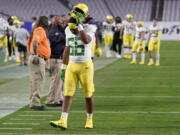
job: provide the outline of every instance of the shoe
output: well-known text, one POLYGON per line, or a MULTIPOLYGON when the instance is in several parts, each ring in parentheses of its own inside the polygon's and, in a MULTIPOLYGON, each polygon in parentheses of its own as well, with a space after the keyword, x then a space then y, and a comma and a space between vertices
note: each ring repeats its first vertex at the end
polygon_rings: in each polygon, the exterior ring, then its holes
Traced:
POLYGON ((146 65, 150 66, 154 64, 153 62, 150 62, 146 65))
POLYGON ((24 66, 27 66, 29 64, 25 63, 24 62, 24 66))
POLYGON ((4 63, 8 62, 8 59, 4 59, 4 63))
POLYGON ((155 66, 160 66, 160 64, 158 63, 156 63, 155 66))
POLYGON ((42 106, 34 106, 30 107, 30 109, 37 110, 37 111, 41 111, 45 110, 45 108, 42 104, 42 106))
POLYGON ((61 107, 62 105, 61 101, 60 103, 48 104, 46 104, 46 106, 51 107, 61 107))
POLYGON ((142 61, 138 63, 141 65, 146 64, 142 61))
POLYGON ((130 64, 137 64, 136 61, 131 61, 130 64))
POLYGON ((123 55, 123 58, 127 59, 128 57, 128 55, 123 55))
POLYGON ((16 59, 15 61, 16 63, 20 63, 21 62, 20 59, 16 59))
POLYGON ((131 55, 127 55, 127 59, 131 59, 131 55))
POLYGON ((123 57, 119 54, 116 54, 116 58, 121 59, 123 57))
POLYGON ((88 117, 86 121, 85 128, 88 129, 92 129, 93 127, 93 121, 92 117, 88 117))
POLYGON ((67 118, 61 117, 61 119, 57 121, 50 121, 50 123, 49 124, 54 127, 63 129, 63 130, 67 129, 67 118))

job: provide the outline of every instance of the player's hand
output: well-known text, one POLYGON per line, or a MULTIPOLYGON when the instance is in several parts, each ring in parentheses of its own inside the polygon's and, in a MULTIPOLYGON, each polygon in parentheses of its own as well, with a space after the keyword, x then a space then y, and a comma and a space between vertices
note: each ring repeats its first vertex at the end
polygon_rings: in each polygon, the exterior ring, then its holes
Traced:
POLYGON ((39 57, 37 56, 33 56, 32 61, 33 64, 38 65, 39 63, 39 57))
POLYGON ((147 53, 148 51, 148 46, 145 46, 145 49, 147 53))
POLYGON ((95 52, 96 56, 98 56, 98 57, 102 56, 102 52, 101 48, 97 48, 95 52))
POLYGON ((62 80, 64 81, 65 79, 65 74, 66 70, 64 69, 61 70, 61 75, 60 75, 62 80))
POLYGON ((68 65, 63 64, 62 63, 61 68, 60 76, 63 81, 65 80, 65 74, 67 66, 68 65))
POLYGON ((77 20, 78 24, 82 24, 85 19, 85 16, 84 18, 83 14, 77 12, 76 14, 77 16, 77 20))

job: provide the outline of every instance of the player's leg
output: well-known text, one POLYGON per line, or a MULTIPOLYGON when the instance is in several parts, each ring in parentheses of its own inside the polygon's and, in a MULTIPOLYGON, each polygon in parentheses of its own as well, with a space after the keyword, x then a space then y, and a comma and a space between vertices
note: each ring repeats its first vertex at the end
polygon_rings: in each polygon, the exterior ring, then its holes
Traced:
POLYGON ((124 34, 123 37, 123 57, 126 58, 128 57, 128 46, 129 42, 128 35, 124 34))
POLYGON ((160 66, 160 52, 159 54, 160 50, 160 42, 157 42, 156 46, 155 44, 155 53, 156 61, 155 66, 160 66))
POLYGON ((122 39, 119 38, 117 42, 118 47, 117 45, 118 48, 117 49, 117 58, 122 58, 121 54, 122 46, 122 39))
POLYGON ((61 115, 60 120, 56 121, 50 121, 50 125, 54 127, 58 127, 62 129, 66 129, 67 128, 67 124, 68 116, 71 106, 72 102, 72 96, 73 96, 77 85, 78 79, 76 73, 76 72, 79 68, 78 64, 70 63, 69 62, 67 69, 66 68, 65 79, 65 84, 64 84, 65 86, 63 107, 62 106, 62 111, 61 115))
POLYGON ((136 61, 137 49, 139 45, 139 42, 137 41, 135 41, 133 45, 132 52, 132 62, 131 60, 130 64, 136 64, 136 61))
POLYGON ((132 51, 132 47, 134 39, 134 35, 132 33, 130 36, 129 34, 129 38, 128 49, 128 59, 131 59, 132 51))
POLYGON ((149 60, 148 65, 149 66, 150 66, 154 64, 153 60, 152 53, 154 46, 154 40, 150 40, 148 47, 149 60))
POLYGON ((141 60, 139 64, 143 65, 145 62, 145 43, 143 42, 141 46, 142 49, 141 54, 141 60))
POLYGON ((93 77, 94 73, 93 64, 92 62, 88 62, 84 63, 83 69, 81 71, 79 75, 80 80, 82 87, 84 91, 84 94, 86 102, 87 117, 86 121, 85 128, 93 128, 93 113, 94 107, 93 96, 94 88, 93 77))

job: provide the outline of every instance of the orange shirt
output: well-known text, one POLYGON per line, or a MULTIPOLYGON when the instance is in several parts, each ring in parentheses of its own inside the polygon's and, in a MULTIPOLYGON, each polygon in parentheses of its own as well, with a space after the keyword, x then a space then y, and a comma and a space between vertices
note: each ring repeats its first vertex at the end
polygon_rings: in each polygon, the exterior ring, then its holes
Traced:
POLYGON ((50 57, 51 53, 50 45, 47 37, 46 34, 45 30, 41 27, 38 27, 34 29, 32 38, 31 43, 29 47, 29 50, 31 54, 34 54, 33 46, 32 44, 34 41, 38 43, 37 52, 38 55, 44 57, 46 59, 48 59, 50 57))

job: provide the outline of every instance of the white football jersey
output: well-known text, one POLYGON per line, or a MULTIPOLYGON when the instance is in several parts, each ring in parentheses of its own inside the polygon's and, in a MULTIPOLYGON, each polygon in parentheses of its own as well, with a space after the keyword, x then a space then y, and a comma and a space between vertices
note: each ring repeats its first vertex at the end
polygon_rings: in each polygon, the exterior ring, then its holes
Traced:
POLYGON ((4 19, 0 18, 0 38, 4 37, 5 35, 6 37, 6 31, 8 26, 7 25, 6 21, 4 19))
MULTIPOLYGON (((69 58, 70 61, 76 63, 81 63, 89 61, 91 61, 91 49, 92 41, 88 44, 83 43, 83 42, 80 37, 79 35, 76 35, 71 32, 69 28, 70 27, 66 27, 65 31, 66 37, 66 46, 70 47, 70 51, 69 58)), ((93 38, 93 33, 90 31, 86 31, 87 34, 93 38)))
POLYGON ((163 28, 159 25, 156 25, 155 27, 152 25, 150 25, 149 30, 151 35, 150 39, 156 39, 158 37, 159 33, 159 31, 163 30, 161 29, 163 28))
POLYGON ((125 19, 122 23, 124 27, 124 34, 134 34, 135 32, 136 22, 129 22, 126 20, 125 19))
POLYGON ((113 33, 113 28, 115 25, 116 24, 112 23, 111 24, 106 22, 102 22, 104 23, 102 24, 104 29, 103 30, 103 34, 113 34, 114 32, 113 33))
POLYGON ((84 24, 83 27, 84 25, 84 29, 86 32, 90 32, 94 35, 92 35, 93 37, 92 38, 92 42, 95 42, 96 38, 95 33, 96 35, 97 27, 97 26, 93 24, 84 24))
POLYGON ((136 41, 141 39, 141 33, 146 31, 144 27, 136 27, 135 38, 136 41))

